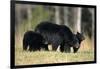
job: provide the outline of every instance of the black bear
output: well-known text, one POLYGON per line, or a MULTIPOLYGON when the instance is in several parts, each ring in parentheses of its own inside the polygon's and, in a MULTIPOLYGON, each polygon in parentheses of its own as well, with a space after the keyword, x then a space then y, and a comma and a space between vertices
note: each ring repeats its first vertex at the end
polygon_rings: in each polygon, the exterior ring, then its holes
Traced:
POLYGON ((77 32, 76 37, 78 38, 79 42, 79 47, 75 48, 77 47, 73 47, 74 53, 76 53, 80 47, 82 41, 86 39, 85 38, 83 34, 84 33, 81 33, 77 32))
MULTIPOLYGON (((77 49, 75 48, 79 47, 79 41, 76 35, 71 32, 70 28, 68 28, 68 27, 64 25, 60 25, 60 32, 59 32, 63 39, 64 39, 63 44, 64 45, 60 46, 60 51, 71 52, 71 47, 73 47, 73 49, 77 49)), ((75 53, 75 50, 74 51, 75 53)))
POLYGON ((28 31, 24 34, 23 41, 23 50, 27 50, 28 46, 29 47, 29 51, 34 51, 42 49, 40 48, 45 48, 46 51, 48 49, 47 46, 48 48, 47 44, 44 44, 44 40, 43 36, 38 33, 36 33, 32 31, 28 31))
POLYGON ((35 32, 40 33, 44 38, 47 44, 52 44, 52 48, 55 52, 60 44, 60 51, 62 52, 66 51, 64 52, 70 52, 70 49, 68 48, 73 47, 79 46, 79 43, 77 37, 75 36, 74 35, 68 27, 64 25, 59 25, 46 21, 44 22, 42 22, 36 26, 38 27, 35 28, 35 32))

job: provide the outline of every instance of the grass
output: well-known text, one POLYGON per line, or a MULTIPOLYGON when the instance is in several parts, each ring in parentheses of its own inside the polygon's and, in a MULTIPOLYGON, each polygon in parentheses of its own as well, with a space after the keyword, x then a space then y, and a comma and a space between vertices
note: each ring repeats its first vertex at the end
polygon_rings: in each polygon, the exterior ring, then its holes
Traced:
POLYGON ((20 38, 15 37, 15 65, 26 65, 39 64, 43 64, 58 63, 63 63, 76 62, 91 61, 95 60, 94 59, 94 46, 91 40, 87 37, 86 38, 81 44, 81 46, 78 52, 76 53, 71 53, 73 52, 69 53, 62 53, 58 51, 37 51, 35 52, 23 51, 22 46, 22 38, 18 39, 20 38))
POLYGON ((93 54, 94 56, 93 52, 88 51, 80 52, 73 54, 75 53, 63 53, 59 52, 47 51, 38 51, 34 52, 24 51, 21 50, 15 53, 16 56, 15 57, 15 64, 17 65, 21 65, 36 64, 45 64, 50 63, 48 64, 53 63, 60 63, 75 62, 89 61, 93 61, 94 57, 93 54))

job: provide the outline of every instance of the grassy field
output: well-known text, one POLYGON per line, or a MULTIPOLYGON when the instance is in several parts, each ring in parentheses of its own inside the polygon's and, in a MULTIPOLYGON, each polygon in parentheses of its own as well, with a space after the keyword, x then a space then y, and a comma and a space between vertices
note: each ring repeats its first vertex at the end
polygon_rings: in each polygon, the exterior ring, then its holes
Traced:
POLYGON ((16 44, 15 42, 15 65, 23 65, 38 64, 44 64, 57 63, 61 63, 76 62, 89 61, 93 61, 94 59, 94 53, 93 46, 90 45, 92 45, 90 41, 87 41, 87 39, 83 42, 82 43, 81 47, 77 53, 62 53, 58 51, 54 52, 55 51, 38 51, 34 52, 24 51, 22 49, 22 45, 16 44))
POLYGON ((53 63, 60 63, 75 62, 89 61, 93 61, 94 57, 93 56, 93 52, 88 52, 88 51, 76 53, 77 54, 71 53, 67 53, 53 52, 41 51, 43 52, 36 51, 38 52, 27 52, 21 51, 18 53, 16 53, 15 62, 16 65, 21 65, 36 64, 46 64, 50 63, 48 64, 53 63))

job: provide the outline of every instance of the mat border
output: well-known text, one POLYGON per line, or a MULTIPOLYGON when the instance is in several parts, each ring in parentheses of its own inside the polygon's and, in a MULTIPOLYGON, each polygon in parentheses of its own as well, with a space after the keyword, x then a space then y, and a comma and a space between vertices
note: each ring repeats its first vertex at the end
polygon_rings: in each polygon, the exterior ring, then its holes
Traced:
POLYGON ((91 64, 92 62, 92 64, 97 62, 97 56, 96 58, 97 54, 96 50, 97 52, 96 45, 96 5, 89 5, 75 4, 71 4, 61 3, 57 3, 43 2, 38 2, 34 1, 36 2, 32 1, 10 1, 10 22, 11 20, 10 29, 10 46, 11 44, 10 49, 11 49, 10 52, 10 68, 23 68, 38 67, 43 67, 54 66, 69 65, 74 65, 87 64, 91 64), (48 64, 44 64, 30 65, 17 65, 19 66, 15 65, 15 45, 14 47, 15 43, 15 37, 14 39, 15 35, 15 4, 32 4, 47 5, 59 6, 63 6, 78 7, 85 7, 94 8, 95 10, 95 15, 94 13, 95 17, 95 21, 94 26, 95 26, 94 33, 94 39, 95 37, 94 42, 95 47, 94 56, 94 61, 89 61, 81 62, 77 62, 63 63, 58 63, 48 64))

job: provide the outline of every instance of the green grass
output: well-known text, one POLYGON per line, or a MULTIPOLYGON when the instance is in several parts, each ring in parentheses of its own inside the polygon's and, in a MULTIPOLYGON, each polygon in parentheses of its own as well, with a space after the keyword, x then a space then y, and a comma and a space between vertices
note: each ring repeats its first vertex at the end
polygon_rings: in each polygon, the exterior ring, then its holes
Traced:
POLYGON ((51 51, 37 51, 35 52, 23 51, 22 48, 17 46, 17 48, 15 50, 15 64, 18 65, 22 65, 37 64, 45 64, 56 63, 60 63, 75 62, 89 61, 93 61, 94 59, 94 54, 92 50, 90 51, 84 51, 76 53, 63 53, 59 52, 55 51, 57 52, 51 51))

